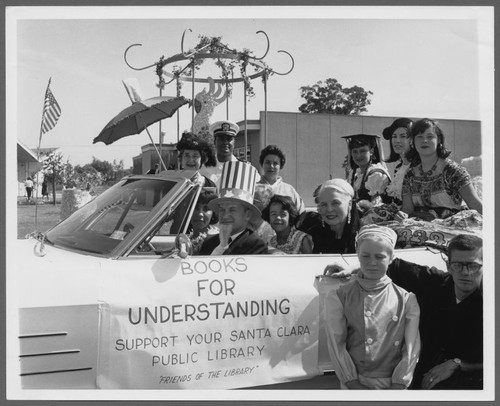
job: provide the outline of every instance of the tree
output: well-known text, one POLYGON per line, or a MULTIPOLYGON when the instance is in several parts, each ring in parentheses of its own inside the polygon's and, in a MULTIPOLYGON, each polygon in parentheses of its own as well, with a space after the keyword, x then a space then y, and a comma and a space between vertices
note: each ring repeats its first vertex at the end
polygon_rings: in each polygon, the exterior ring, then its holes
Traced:
POLYGON ((103 184, 113 184, 115 177, 115 172, 112 164, 105 160, 100 160, 94 157, 93 156, 92 162, 90 165, 100 173, 102 178, 103 184))
POLYGON ((102 178, 100 173, 90 164, 85 164, 84 166, 76 165, 73 172, 73 179, 76 185, 81 189, 87 189, 89 185, 91 188, 102 184, 102 178))
POLYGON ((118 182, 119 181, 124 177, 131 174, 133 172, 129 169, 124 169, 124 163, 122 159, 118 162, 115 161, 117 160, 113 160, 112 166, 114 171, 114 183, 118 182))
POLYGON ((371 105, 370 97, 374 93, 370 91, 365 91, 362 87, 356 86, 348 88, 343 88, 341 84, 334 78, 329 78, 324 81, 319 81, 315 84, 311 86, 306 86, 300 87, 301 96, 307 101, 299 107, 299 111, 305 113, 324 113, 350 115, 355 115, 367 111, 366 106, 371 105))
POLYGON ((64 181, 63 175, 65 166, 63 162, 63 157, 61 153, 51 153, 43 162, 43 167, 44 177, 48 182, 52 183, 53 197, 53 204, 56 205, 56 183, 63 183, 64 181))
POLYGON ((63 167, 63 173, 62 175, 63 179, 63 183, 66 188, 71 188, 76 187, 76 183, 74 180, 74 168, 72 164, 67 160, 63 167))
POLYGON ((102 180, 102 184, 107 185, 111 185, 117 182, 125 176, 131 173, 130 169, 125 170, 123 160, 121 160, 118 162, 115 160, 111 163, 105 160, 100 160, 94 157, 90 165, 98 172, 99 172, 102 180))

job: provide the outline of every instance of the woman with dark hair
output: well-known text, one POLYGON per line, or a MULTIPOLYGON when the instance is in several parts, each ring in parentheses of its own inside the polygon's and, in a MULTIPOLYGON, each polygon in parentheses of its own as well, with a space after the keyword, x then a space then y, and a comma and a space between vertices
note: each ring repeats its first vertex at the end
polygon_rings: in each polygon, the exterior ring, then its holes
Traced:
POLYGON ((203 189, 199 196, 192 216, 188 235, 191 240, 193 247, 193 255, 197 254, 205 238, 210 235, 218 234, 219 230, 215 225, 218 221, 217 215, 209 206, 209 202, 218 197, 216 194, 203 189))
POLYGON ((402 203, 402 187, 404 177, 410 166, 410 162, 406 156, 410 149, 411 143, 411 131, 413 124, 413 120, 406 118, 398 118, 388 127, 383 130, 383 135, 384 139, 389 140, 390 150, 390 157, 384 162, 395 163, 394 172, 391 182, 387 187, 386 190, 387 195, 392 199, 394 203, 401 207, 402 203))
POLYGON ((284 182, 279 174, 281 170, 284 166, 286 161, 286 158, 282 150, 275 145, 267 145, 261 152, 259 161, 263 171, 260 181, 257 183, 267 184, 271 186, 274 194, 278 194, 284 196, 289 196, 297 207, 299 214, 305 211, 305 206, 301 197, 291 185, 284 182))
POLYGON ((382 159, 382 149, 378 145, 380 137, 376 135, 364 134, 358 134, 341 137, 346 139, 348 146, 349 155, 348 159, 349 167, 348 180, 353 188, 355 194, 354 199, 359 209, 363 212, 373 207, 389 202, 386 193, 386 189, 391 180, 388 172, 382 159))
POLYGON ((295 228, 296 222, 299 216, 298 210, 290 197, 279 195, 274 195, 262 213, 263 219, 269 223, 277 234, 269 240, 271 246, 287 254, 308 254, 312 253, 313 245, 311 236, 295 228))
POLYGON ((188 132, 184 132, 176 147, 179 152, 180 169, 185 170, 196 171, 196 179, 203 187, 216 187, 215 183, 198 172, 203 165, 214 160, 214 152, 208 143, 194 134, 188 132))
POLYGON ((436 218, 446 218, 466 208, 476 210, 482 214, 482 203, 472 183, 471 178, 466 169, 448 158, 451 152, 446 149, 444 143, 444 134, 436 121, 426 118, 416 122, 411 131, 412 147, 407 156, 412 164, 404 179, 402 193, 402 211, 410 216, 428 220, 432 220, 436 218))

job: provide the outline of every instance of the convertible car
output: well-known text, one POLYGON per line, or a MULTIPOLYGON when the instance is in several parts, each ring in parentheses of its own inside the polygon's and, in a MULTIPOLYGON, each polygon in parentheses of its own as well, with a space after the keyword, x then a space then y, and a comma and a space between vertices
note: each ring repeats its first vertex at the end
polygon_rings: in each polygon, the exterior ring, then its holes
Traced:
MULTIPOLYGON (((9 314, 15 314, 17 332, 8 332, 16 336, 12 350, 18 360, 9 374, 20 390, 38 389, 234 389, 303 381, 332 372, 322 322, 322 294, 344 282, 321 276, 326 265, 335 262, 353 265, 357 263, 356 255, 273 255, 251 256, 191 256, 189 239, 185 236, 201 187, 192 180, 193 173, 170 171, 155 175, 138 175, 125 178, 45 233, 37 233, 34 238, 16 241, 15 250, 7 257, 10 268, 9 291, 14 298, 9 314)), ((414 262, 445 269, 440 252, 427 246, 397 250, 397 256, 414 262)))

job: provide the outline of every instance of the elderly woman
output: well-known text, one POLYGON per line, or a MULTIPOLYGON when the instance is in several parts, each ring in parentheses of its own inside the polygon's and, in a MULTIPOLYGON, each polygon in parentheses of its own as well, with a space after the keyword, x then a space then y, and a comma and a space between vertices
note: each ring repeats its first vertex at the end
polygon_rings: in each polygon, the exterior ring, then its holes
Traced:
POLYGON ((359 215, 356 206, 353 201, 354 195, 354 191, 351 185, 345 180, 336 178, 326 181, 316 189, 314 196, 321 222, 305 229, 299 228, 311 235, 313 242, 313 253, 351 253, 355 252, 355 236, 359 228, 359 215))
POLYGON ((328 346, 334 368, 343 389, 404 389, 410 386, 420 351, 419 321, 420 309, 415 295, 394 284, 386 273, 394 257, 394 249, 397 238, 396 233, 389 228, 376 225, 369 225, 361 228, 356 239, 356 249, 361 269, 353 280, 328 293, 324 299, 325 327, 328 339, 328 346))
POLYGON ((213 152, 209 144, 205 141, 198 137, 193 133, 185 132, 182 136, 176 147, 179 153, 180 165, 181 170, 197 171, 195 176, 197 181, 204 187, 216 187, 215 183, 198 172, 203 164, 207 165, 214 162, 213 152))
MULTIPOLYGON (((270 241, 276 235, 275 232, 269 223, 265 220, 263 216, 253 216, 250 222, 250 225, 261 239, 268 245, 270 245, 270 241)), ((273 189, 268 185, 256 183, 255 187, 253 204, 258 208, 261 213, 268 205, 273 195, 273 189)))
POLYGON ((382 133, 384 138, 389 141, 390 149, 390 157, 384 162, 391 163, 395 163, 394 170, 391 183, 388 185, 386 190, 387 194, 392 200, 396 204, 401 208, 402 202, 402 188, 404 177, 410 166, 410 162, 406 156, 410 149, 411 145, 411 130, 414 122, 408 118, 398 118, 388 127, 385 128, 382 133))
POLYGON ((287 196, 274 195, 267 206, 262 212, 262 216, 272 227, 276 234, 270 241, 271 246, 287 254, 308 254, 312 253, 313 243, 310 235, 295 228, 295 224, 299 214, 291 198, 287 196))
POLYGON ((412 147, 407 157, 412 162, 412 166, 408 171, 404 179, 402 191, 402 211, 411 217, 416 217, 426 220, 432 220, 436 218, 446 218, 466 208, 477 210, 482 214, 482 204, 472 183, 471 178, 466 169, 448 158, 450 152, 444 146, 444 135, 437 122, 427 118, 415 122, 411 133, 412 147))
POLYGON ((269 145, 261 151, 259 161, 263 172, 260 180, 258 183, 270 185, 274 194, 290 197, 296 206, 299 214, 305 211, 305 206, 301 197, 291 185, 284 182, 279 174, 281 170, 285 166, 286 158, 282 150, 275 145, 269 145))

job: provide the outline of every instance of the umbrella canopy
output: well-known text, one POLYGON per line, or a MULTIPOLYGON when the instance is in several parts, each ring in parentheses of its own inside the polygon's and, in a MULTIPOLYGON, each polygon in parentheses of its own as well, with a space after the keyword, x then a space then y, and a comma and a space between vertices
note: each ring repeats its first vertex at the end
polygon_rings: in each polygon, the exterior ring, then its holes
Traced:
POLYGON ((159 96, 135 102, 130 106, 123 110, 110 121, 93 141, 93 143, 102 142, 108 145, 126 136, 131 135, 138 134, 151 125, 163 119, 170 117, 183 105, 189 103, 189 100, 183 97, 177 97, 159 96))

